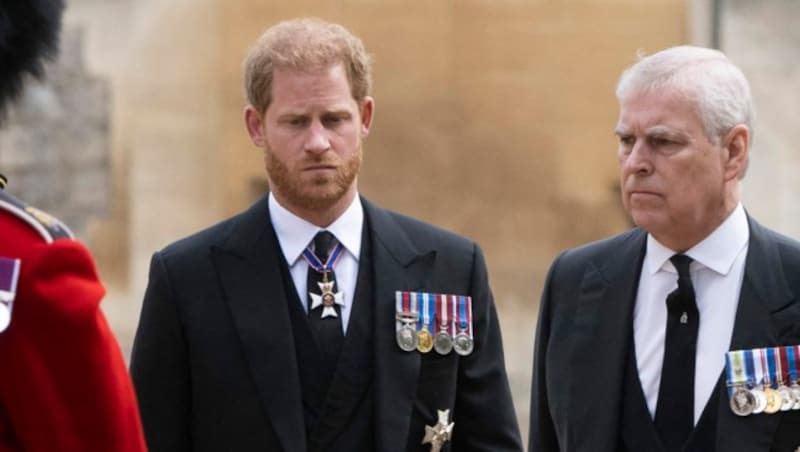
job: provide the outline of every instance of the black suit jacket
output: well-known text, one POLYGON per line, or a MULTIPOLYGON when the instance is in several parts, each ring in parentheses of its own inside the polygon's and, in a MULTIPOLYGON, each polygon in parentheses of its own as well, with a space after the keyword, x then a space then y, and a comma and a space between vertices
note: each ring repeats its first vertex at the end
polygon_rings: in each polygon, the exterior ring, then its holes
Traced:
MULTIPOLYGON (((618 446, 622 383, 628 353, 631 348, 633 306, 645 251, 646 233, 639 228, 614 237, 562 253, 551 267, 543 294, 535 345, 530 425, 529 452, 615 452, 618 446)), ((800 301, 796 296, 800 291, 800 244, 765 228, 748 217, 750 232, 749 246, 730 350, 800 344, 800 301)), ((738 417, 731 412, 724 380, 721 375, 717 429, 717 450, 721 452, 741 452, 794 451, 800 444, 800 412, 794 411, 738 417)))
MULTIPOLYGON (((131 371, 139 399, 146 438, 151 452, 202 451, 273 451, 304 452, 307 448, 295 348, 280 266, 285 265, 270 220, 266 197, 244 213, 173 244, 153 256, 149 282, 132 354, 131 371)), ((522 449, 506 376, 500 332, 482 254, 477 245, 457 236, 409 218, 395 214, 362 200, 371 243, 374 280, 374 343, 374 422, 375 450, 388 451, 423 450, 424 426, 437 423, 437 409, 450 409, 455 424, 451 448, 458 451, 518 451, 522 449), (395 290, 415 290, 472 295, 476 350, 469 357, 401 352, 395 341, 395 290)))

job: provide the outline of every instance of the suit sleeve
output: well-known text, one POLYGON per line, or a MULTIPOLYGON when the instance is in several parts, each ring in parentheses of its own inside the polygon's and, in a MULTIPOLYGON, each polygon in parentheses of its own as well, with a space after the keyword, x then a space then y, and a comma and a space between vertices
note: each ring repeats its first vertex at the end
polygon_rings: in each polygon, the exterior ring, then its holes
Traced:
POLYGON ((107 451, 140 452, 145 450, 135 397, 120 349, 99 307, 104 291, 88 251, 80 243, 64 239, 48 244, 43 243, 32 246, 21 259, 21 268, 16 298, 10 327, 0 336, 0 362, 2 366, 2 377, 0 381, 0 403, 20 450, 32 452, 103 452, 107 451))
POLYGON ((556 452, 560 450, 550 412, 547 393, 546 372, 547 351, 549 342, 550 330, 550 312, 552 301, 550 293, 556 266, 560 258, 560 255, 552 265, 547 278, 541 299, 534 347, 529 426, 529 435, 528 452, 556 452))
POLYGON ((149 281, 144 299, 140 321, 134 341, 131 362, 131 373, 139 401, 146 440, 151 452, 176 452, 191 450, 190 427, 191 393, 186 342, 174 294, 169 279, 165 263, 161 255, 156 252, 151 261, 149 281))
POLYGON ((471 294, 473 301, 473 329, 475 344, 473 353, 462 358, 459 368, 457 397, 455 405, 455 429, 462 433, 453 435, 452 451, 522 451, 522 444, 506 372, 500 328, 492 294, 489 288, 487 272, 483 256, 479 247, 475 244, 471 294))

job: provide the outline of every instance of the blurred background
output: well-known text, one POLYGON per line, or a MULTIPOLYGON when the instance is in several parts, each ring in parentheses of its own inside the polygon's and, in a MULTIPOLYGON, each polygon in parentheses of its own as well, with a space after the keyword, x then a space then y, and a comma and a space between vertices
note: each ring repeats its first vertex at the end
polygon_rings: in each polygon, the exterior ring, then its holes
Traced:
POLYGON ((50 65, 46 83, 31 85, 0 135, 0 167, 9 178, 11 192, 66 221, 92 250, 109 292, 103 306, 127 356, 139 316, 151 253, 171 242, 244 209, 265 192, 267 185, 260 152, 250 144, 243 126, 242 61, 248 48, 265 28, 281 19, 311 15, 344 24, 362 38, 375 60, 376 121, 365 147, 365 164, 360 180, 360 192, 380 204, 442 226, 479 241, 486 255, 505 338, 506 358, 522 429, 526 434, 532 346, 540 289, 550 262, 560 250, 622 231, 630 226, 619 201, 613 129, 618 112, 613 90, 620 72, 635 61, 637 52, 651 53, 668 46, 689 43, 722 48, 745 72, 753 87, 757 117, 751 168, 745 183, 745 206, 762 222, 789 235, 800 238, 800 180, 798 176, 800 128, 791 125, 800 117, 800 2, 787 0, 322 0, 69 0, 59 60, 50 65))

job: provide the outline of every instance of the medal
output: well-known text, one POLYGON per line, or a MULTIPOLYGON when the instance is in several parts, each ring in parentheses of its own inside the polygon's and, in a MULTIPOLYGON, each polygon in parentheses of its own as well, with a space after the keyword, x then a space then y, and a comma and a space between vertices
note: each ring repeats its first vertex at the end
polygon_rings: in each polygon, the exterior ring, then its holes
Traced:
POLYGON ((456 312, 456 324, 458 328, 458 332, 455 336, 453 346, 456 353, 462 356, 466 356, 472 353, 474 347, 474 343, 471 334, 472 321, 471 316, 471 298, 464 296, 458 296, 458 304, 456 312))
POLYGON ((430 426, 425 425, 425 434, 421 444, 430 444, 431 446, 430 452, 440 452, 443 444, 451 439, 454 423, 449 421, 449 409, 447 410, 437 410, 438 418, 437 424, 430 426))
POLYGON ((731 410, 738 416, 746 416, 752 414, 756 406, 756 398, 753 394, 747 387, 750 378, 745 363, 745 352, 741 350, 736 351, 731 351, 726 353, 726 376, 729 395, 729 402, 731 410))
POLYGON ((435 308, 435 299, 433 294, 428 294, 418 293, 418 306, 420 306, 422 314, 419 320, 422 323, 421 328, 418 333, 418 339, 417 350, 422 353, 429 353, 433 348, 433 337, 429 331, 429 325, 431 324, 432 312, 435 308))
POLYGON ((769 349, 759 349, 758 351, 761 358, 764 371, 764 394, 766 398, 766 405, 764 412, 768 414, 773 414, 780 411, 782 403, 779 393, 774 389, 772 387, 771 377, 774 373, 774 355, 771 348, 769 349))
POLYGON ((756 404, 753 410, 754 415, 764 412, 767 402, 765 394, 762 385, 764 372, 762 365, 762 360, 760 359, 759 350, 746 350, 745 355, 746 359, 745 364, 749 376, 752 376, 752 381, 754 386, 751 391, 756 400, 756 404))
POLYGON ((766 408, 767 404, 767 400, 764 391, 758 387, 752 389, 751 392, 755 399, 756 403, 753 410, 753 414, 758 414, 764 412, 766 408))
POLYGON ((439 330, 434 339, 434 348, 436 352, 442 355, 447 355, 452 351, 453 347, 452 337, 450 332, 452 323, 448 322, 449 316, 449 308, 450 304, 448 301, 453 300, 457 297, 453 295, 439 295, 439 309, 437 310, 436 321, 439 327, 439 330))
POLYGON ((756 406, 756 398, 751 391, 742 386, 738 386, 734 390, 730 400, 730 406, 735 415, 742 416, 747 416, 753 413, 756 406))
POLYGON ((10 324, 19 273, 21 263, 20 259, 13 259, 0 257, 0 332, 3 332, 10 324))
POLYGON ((787 346, 787 355, 789 378, 791 385, 790 389, 793 395, 795 401, 792 407, 793 411, 800 409, 800 386, 798 383, 798 358, 800 358, 800 346, 787 346))
POLYGON ((341 243, 337 243, 324 263, 315 255, 310 246, 304 250, 302 255, 312 269, 323 274, 323 281, 318 283, 321 293, 319 294, 314 293, 309 290, 309 296, 311 300, 311 311, 321 306, 323 307, 321 318, 332 317, 337 318, 338 316, 334 305, 344 306, 344 294, 342 291, 334 292, 335 281, 328 281, 328 272, 332 272, 336 264, 343 253, 344 248, 341 243))
POLYGON ((416 297, 412 297, 409 292, 396 291, 396 340, 398 345, 403 351, 410 352, 416 349, 418 344, 418 338, 415 325, 418 319, 418 315, 416 297))
POLYGON ((775 390, 768 386, 764 387, 764 394, 766 397, 766 406, 763 411, 768 414, 773 414, 781 410, 782 401, 779 393, 775 390))
POLYGON ((778 386, 777 390, 781 400, 781 404, 780 411, 787 411, 791 410, 795 402, 794 395, 784 382, 789 379, 788 370, 787 347, 773 347, 776 363, 776 375, 778 386))

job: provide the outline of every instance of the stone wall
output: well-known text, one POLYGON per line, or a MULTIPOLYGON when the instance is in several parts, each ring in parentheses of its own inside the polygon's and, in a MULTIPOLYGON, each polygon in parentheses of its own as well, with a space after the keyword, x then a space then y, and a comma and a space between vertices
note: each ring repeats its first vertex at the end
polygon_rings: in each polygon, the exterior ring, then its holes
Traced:
POLYGON ((722 48, 744 71, 751 83, 756 113, 755 134, 751 155, 751 165, 744 183, 743 198, 750 213, 767 225, 796 238, 800 238, 800 178, 797 174, 800 167, 800 128, 797 120, 800 116, 800 64, 798 60, 800 49, 800 2, 789 0, 772 0, 757 2, 742 0, 723 0, 722 48))
POLYGON ((61 52, 57 61, 47 64, 47 78, 42 82, 29 83, 22 97, 12 110, 8 122, 0 132, 0 169, 10 180, 9 191, 34 206, 48 212, 65 222, 79 238, 86 240, 89 222, 107 213, 111 199, 110 192, 109 93, 107 81, 87 73, 83 57, 84 41, 81 29, 69 29, 61 37, 61 52))

